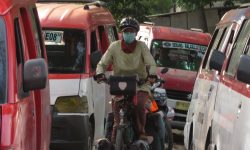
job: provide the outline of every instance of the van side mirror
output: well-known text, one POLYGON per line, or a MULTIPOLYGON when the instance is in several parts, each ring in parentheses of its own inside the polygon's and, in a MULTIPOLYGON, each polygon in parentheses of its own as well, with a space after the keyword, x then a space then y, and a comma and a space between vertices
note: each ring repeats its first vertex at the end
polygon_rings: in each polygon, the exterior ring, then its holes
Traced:
POLYGON ((164 74, 167 72, 168 72, 169 68, 167 67, 163 68, 161 71, 161 73, 164 74))
POLYGON ((242 55, 240 59, 239 65, 237 71, 237 79, 240 81, 244 82, 248 84, 250 84, 250 68, 249 70, 250 62, 250 56, 246 55, 242 55))
POLYGON ((90 58, 91 60, 91 66, 92 68, 96 68, 96 67, 98 63, 101 59, 102 55, 101 51, 97 50, 96 51, 92 53, 90 57, 92 58, 90 58))
POLYGON ((46 64, 44 59, 40 58, 36 59, 34 59, 26 61, 24 65, 23 83, 23 87, 25 92, 27 92, 31 90, 42 89, 46 87, 46 84, 48 76, 48 68, 46 64))
POLYGON ((224 53, 221 52, 217 50, 214 50, 211 56, 209 64, 210 69, 212 69, 216 70, 220 72, 222 68, 223 63, 225 59, 225 57, 224 53))

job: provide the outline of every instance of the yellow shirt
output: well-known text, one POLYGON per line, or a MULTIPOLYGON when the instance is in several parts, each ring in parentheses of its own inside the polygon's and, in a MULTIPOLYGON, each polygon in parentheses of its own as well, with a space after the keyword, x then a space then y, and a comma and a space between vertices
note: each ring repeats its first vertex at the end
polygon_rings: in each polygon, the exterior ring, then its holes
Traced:
MULTIPOLYGON (((146 79, 147 75, 146 66, 149 66, 149 74, 154 75, 156 75, 156 64, 150 52, 145 43, 141 41, 137 41, 136 47, 134 51, 131 53, 125 53, 121 48, 121 40, 111 43, 111 44, 105 53, 100 61, 97 66, 96 73, 97 74, 104 73, 109 65, 111 63, 113 67, 114 75, 125 75, 123 76, 130 75, 137 75, 141 79, 146 79)), ((143 85, 139 87, 138 86, 138 90, 149 91, 148 87, 147 85, 143 85)))

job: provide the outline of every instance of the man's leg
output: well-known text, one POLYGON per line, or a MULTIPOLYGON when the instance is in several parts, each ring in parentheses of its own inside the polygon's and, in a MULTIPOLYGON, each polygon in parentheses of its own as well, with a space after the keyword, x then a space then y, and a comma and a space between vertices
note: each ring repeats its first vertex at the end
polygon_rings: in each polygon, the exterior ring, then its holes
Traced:
POLYGON ((140 135, 144 135, 145 133, 146 116, 146 112, 145 105, 148 98, 148 92, 140 91, 138 91, 137 94, 137 106, 136 104, 135 109, 136 123, 139 134, 140 135))
POLYGON ((114 114, 114 121, 112 134, 111 141, 114 145, 116 139, 116 135, 117 127, 119 126, 120 120, 120 115, 119 113, 120 109, 117 101, 113 100, 112 101, 112 110, 114 114))

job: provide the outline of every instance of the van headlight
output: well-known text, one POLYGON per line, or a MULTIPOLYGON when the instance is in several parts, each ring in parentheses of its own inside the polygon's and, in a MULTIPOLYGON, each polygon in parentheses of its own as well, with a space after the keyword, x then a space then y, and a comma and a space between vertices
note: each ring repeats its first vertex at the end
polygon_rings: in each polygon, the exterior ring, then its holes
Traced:
POLYGON ((83 96, 83 98, 77 95, 75 96, 67 96, 59 97, 56 99, 55 106, 55 111, 59 113, 88 113, 88 104, 87 97, 83 96))

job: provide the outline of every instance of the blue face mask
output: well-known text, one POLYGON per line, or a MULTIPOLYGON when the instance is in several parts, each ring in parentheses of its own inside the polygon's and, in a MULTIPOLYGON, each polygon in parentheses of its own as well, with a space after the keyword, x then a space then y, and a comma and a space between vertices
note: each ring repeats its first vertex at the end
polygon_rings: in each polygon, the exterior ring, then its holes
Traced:
POLYGON ((123 32, 123 38, 126 43, 131 44, 135 39, 136 33, 130 32, 123 32))

